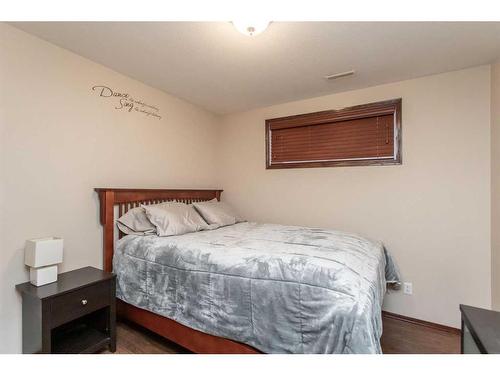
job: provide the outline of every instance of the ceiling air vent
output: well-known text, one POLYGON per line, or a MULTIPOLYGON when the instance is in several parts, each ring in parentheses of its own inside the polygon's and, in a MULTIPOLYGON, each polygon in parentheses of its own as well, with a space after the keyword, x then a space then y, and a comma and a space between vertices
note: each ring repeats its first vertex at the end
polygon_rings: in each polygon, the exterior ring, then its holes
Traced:
POLYGON ((326 75, 324 78, 328 80, 333 80, 344 77, 353 75, 355 72, 354 70, 350 70, 350 71, 343 72, 330 75, 326 75))

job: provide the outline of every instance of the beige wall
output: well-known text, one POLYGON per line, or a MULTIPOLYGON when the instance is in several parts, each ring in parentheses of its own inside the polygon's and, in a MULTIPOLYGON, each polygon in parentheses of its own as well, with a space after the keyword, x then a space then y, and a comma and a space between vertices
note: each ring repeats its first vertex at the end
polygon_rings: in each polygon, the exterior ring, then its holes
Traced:
POLYGON ((491 223, 492 245, 492 302, 493 308, 500 311, 500 171, 500 78, 500 62, 492 65, 491 70, 491 178, 492 186, 491 223))
POLYGON ((219 174, 225 198, 250 220, 332 228, 356 232, 384 241, 399 265, 404 280, 413 282, 414 295, 408 296, 400 292, 390 293, 385 300, 384 310, 452 326, 459 326, 459 303, 487 307, 491 306, 490 251, 490 66, 483 66, 470 69, 278 105, 224 117, 219 148, 219 174), (403 99, 403 166, 390 166, 265 170, 264 119, 343 107, 400 97, 403 99))
POLYGON ((213 115, 190 104, 151 88, 67 51, 4 24, 0 24, 0 278, 0 353, 21 351, 21 302, 13 286, 28 279, 28 273, 23 264, 23 247, 26 239, 51 235, 61 236, 65 239, 64 262, 59 271, 69 270, 87 265, 101 266, 101 229, 98 219, 98 203, 93 188, 98 186, 129 187, 216 187, 214 163, 217 119, 213 115), (116 110, 111 102, 98 97, 90 89, 95 84, 104 84, 121 91, 125 91, 160 108, 163 119, 147 118, 140 114, 116 110))

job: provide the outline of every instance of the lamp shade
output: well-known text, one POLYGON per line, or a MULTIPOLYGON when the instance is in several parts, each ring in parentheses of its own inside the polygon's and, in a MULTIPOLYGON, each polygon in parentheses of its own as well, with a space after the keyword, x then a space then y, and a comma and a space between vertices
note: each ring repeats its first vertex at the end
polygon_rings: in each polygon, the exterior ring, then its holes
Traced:
POLYGON ((63 239, 56 237, 48 237, 44 238, 26 240, 25 253, 25 264, 31 267, 42 267, 62 263, 63 257, 63 239))

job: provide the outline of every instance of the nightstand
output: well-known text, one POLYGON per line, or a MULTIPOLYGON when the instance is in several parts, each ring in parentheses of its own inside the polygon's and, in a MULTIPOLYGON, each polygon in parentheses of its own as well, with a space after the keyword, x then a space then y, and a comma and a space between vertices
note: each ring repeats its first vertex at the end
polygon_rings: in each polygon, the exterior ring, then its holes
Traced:
POLYGON ((500 354, 500 312, 464 305, 460 305, 462 321, 461 326, 461 354, 500 354))
POLYGON ((58 275, 58 280, 53 283, 37 287, 28 282, 15 286, 22 295, 22 321, 23 353, 93 353, 108 346, 113 353, 116 349, 116 328, 115 275, 92 267, 86 267, 58 275))

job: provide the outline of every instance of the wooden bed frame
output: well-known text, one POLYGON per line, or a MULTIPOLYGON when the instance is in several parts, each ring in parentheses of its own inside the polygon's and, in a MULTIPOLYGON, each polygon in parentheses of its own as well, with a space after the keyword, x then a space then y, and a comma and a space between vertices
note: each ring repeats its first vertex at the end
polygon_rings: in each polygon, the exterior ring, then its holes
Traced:
MULTIPOLYGON (((103 227, 104 270, 112 273, 112 262, 114 249, 115 231, 115 207, 118 206, 119 217, 129 210, 142 204, 153 204, 173 200, 189 203, 214 199, 220 200, 221 190, 158 189, 131 189, 97 188, 94 190, 99 194, 100 208, 100 221, 103 227)), ((119 317, 136 323, 166 338, 195 353, 220 354, 243 354, 260 353, 258 350, 245 344, 201 332, 183 325, 173 320, 126 303, 117 299, 117 310, 119 317)))

